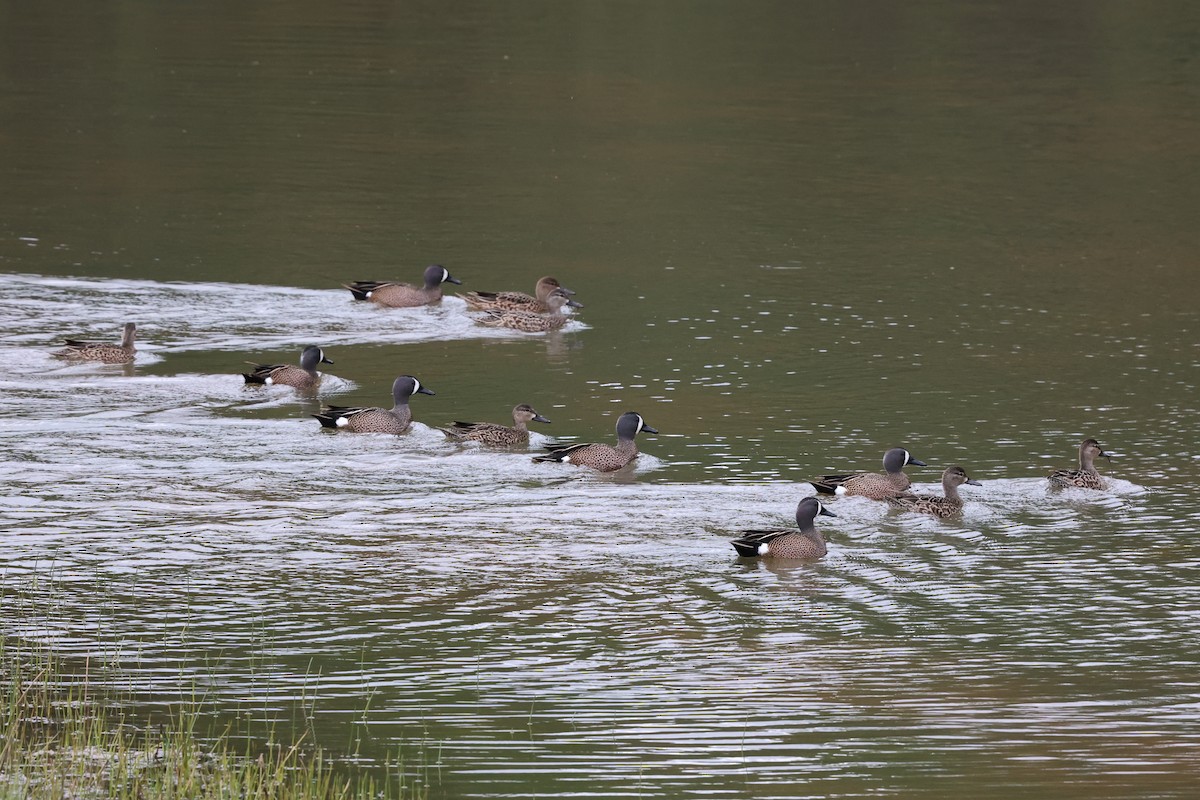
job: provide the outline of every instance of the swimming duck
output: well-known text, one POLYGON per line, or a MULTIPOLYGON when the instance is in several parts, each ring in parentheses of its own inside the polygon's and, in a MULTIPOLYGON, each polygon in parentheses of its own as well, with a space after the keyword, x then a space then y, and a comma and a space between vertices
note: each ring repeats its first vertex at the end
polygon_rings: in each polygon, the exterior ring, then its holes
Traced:
POLYGON ((550 423, 550 420, 539 414, 528 404, 523 403, 514 407, 512 413, 514 428, 494 423, 475 423, 455 421, 453 427, 439 428, 449 439, 456 441, 474 441, 493 446, 510 446, 527 444, 529 440, 528 422, 550 423))
POLYGON ((136 324, 128 321, 124 326, 121 344, 87 342, 69 339, 65 341, 65 348, 54 353, 56 357, 113 364, 131 363, 135 360, 136 350, 134 343, 136 324))
POLYGON ((618 442, 615 447, 602 443, 586 443, 547 446, 548 453, 534 457, 533 461, 552 462, 564 462, 587 467, 603 472, 615 471, 631 463, 638 456, 638 449, 635 443, 635 436, 642 431, 655 434, 660 432, 646 424, 640 414, 630 411, 622 414, 617 421, 616 428, 618 442))
POLYGON ((252 364, 254 368, 250 374, 242 373, 246 384, 284 385, 304 390, 312 389, 318 386, 323 375, 315 369, 321 363, 333 364, 318 346, 308 346, 302 352, 299 365, 270 365, 252 364))
POLYGON ((855 495, 881 500, 904 493, 910 487, 910 479, 901 471, 905 465, 928 466, 925 462, 913 458, 909 452, 902 448, 894 448, 887 451, 883 458, 883 464, 886 474, 872 473, 862 473, 824 476, 809 482, 822 494, 855 495))
POLYGON ((888 498, 889 504, 909 511, 930 514, 940 518, 947 518, 961 513, 964 502, 959 495, 958 486, 963 485, 981 486, 980 482, 970 478, 961 466, 954 465, 946 468, 943 473, 942 480, 944 496, 913 495, 908 493, 888 498))
POLYGON ((350 291, 356 300, 369 301, 385 307, 415 307, 440 301, 443 295, 441 284, 449 282, 461 286, 461 280, 452 277, 446 269, 439 265, 431 265, 424 270, 424 286, 420 287, 405 283, 374 281, 358 281, 342 285, 350 291))
POLYGON ((800 501, 796 509, 795 518, 799 529, 743 530, 739 538, 731 542, 739 556, 750 558, 757 557, 816 560, 825 556, 827 552, 825 540, 817 530, 814 523, 817 515, 836 516, 814 497, 806 497, 800 501))
POLYGON ((1104 488, 1102 480, 1094 465, 1095 457, 1102 456, 1110 459, 1111 455, 1103 450, 1097 440, 1088 437, 1081 444, 1079 450, 1079 469, 1060 469, 1050 474, 1049 479, 1051 486, 1097 489, 1104 488))
POLYGON ((553 291, 559 290, 572 297, 575 292, 562 286, 556 277, 544 276, 537 281, 534 295, 513 291, 508 291, 495 293, 478 291, 458 295, 466 302, 469 309, 481 311, 485 310, 518 311, 543 314, 552 311, 546 300, 553 291))
POLYGON ((483 324, 498 327, 503 327, 526 332, 542 332, 559 329, 571 318, 562 311, 564 306, 583 308, 582 304, 576 302, 560 289, 556 289, 547 296, 546 303, 551 311, 548 315, 525 311, 486 309, 488 317, 477 320, 483 324))
POLYGON ((421 385, 415 377, 405 375, 397 378, 394 382, 392 391, 394 406, 391 410, 374 407, 352 407, 330 406, 323 409, 321 413, 313 415, 321 423, 322 427, 353 432, 403 434, 409 429, 412 417, 408 403, 411 396, 416 393, 435 395, 433 391, 421 385))

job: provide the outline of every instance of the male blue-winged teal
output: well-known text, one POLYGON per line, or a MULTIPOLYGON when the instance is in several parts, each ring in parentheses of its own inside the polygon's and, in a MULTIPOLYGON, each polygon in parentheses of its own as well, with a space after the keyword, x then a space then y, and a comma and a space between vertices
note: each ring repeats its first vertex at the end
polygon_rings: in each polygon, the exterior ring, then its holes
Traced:
POLYGON ((134 362, 136 355, 136 349, 134 345, 136 326, 132 321, 124 324, 122 340, 120 344, 86 342, 77 340, 65 339, 65 348, 54 353, 56 357, 113 364, 121 364, 134 362))
POLYGON ((947 518, 961 513, 964 503, 958 492, 958 486, 963 485, 981 486, 980 482, 970 478, 961 466, 953 465, 944 470, 942 480, 944 496, 913 495, 908 493, 888 498, 889 504, 908 511, 930 514, 940 518, 947 518))
POLYGON ((1081 443, 1079 450, 1079 469, 1061 469, 1050 474, 1049 479, 1051 486, 1097 489, 1104 488, 1102 480, 1094 465, 1095 458, 1099 456, 1111 459, 1111 454, 1104 451, 1096 439, 1088 438, 1081 443))
POLYGON ((378 281, 356 281, 349 284, 343 284, 352 294, 355 300, 369 301, 385 307, 414 307, 438 302, 443 296, 441 285, 446 282, 461 285, 461 280, 452 277, 446 269, 439 265, 431 265, 424 270, 424 285, 420 287, 405 283, 378 281))
POLYGON ((523 311, 487 309, 486 313, 490 316, 477 320, 483 324, 498 327, 503 327, 526 332, 544 332, 561 328, 570 318, 561 310, 566 306, 582 308, 581 304, 572 299, 560 289, 556 289, 547 296, 546 301, 551 313, 545 314, 523 311))
POLYGON ((314 346, 308 346, 302 352, 299 365, 264 365, 251 362, 255 369, 250 373, 241 373, 247 384, 284 385, 303 390, 311 390, 319 385, 322 375, 316 368, 321 363, 334 364, 324 354, 321 348, 314 346))
POLYGON ((411 396, 416 393, 435 395, 433 391, 421 385, 415 377, 405 375, 397 378, 394 382, 392 391, 394 406, 391 410, 374 407, 350 407, 328 406, 321 413, 313 415, 321 423, 322 427, 353 432, 403 434, 409 429, 412 417, 408 403, 411 396))
POLYGON ((740 557, 772 557, 777 558, 815 560, 823 557, 827 554, 826 542, 816 528, 814 522, 817 515, 836 516, 814 497, 806 497, 800 501, 797 507, 795 517, 799 529, 743 530, 739 538, 731 542, 740 557))
POLYGON ((533 461, 554 462, 564 462, 587 467, 603 472, 614 471, 626 466, 638 456, 638 449, 635 443, 635 437, 640 431, 657 434, 658 430, 646 425, 640 414, 630 411, 622 414, 618 420, 616 426, 618 441, 616 447, 601 443, 586 443, 547 446, 548 453, 534 457, 533 461))
POLYGON ((528 404, 523 403, 514 407, 512 413, 514 428, 494 423, 477 423, 454 421, 453 427, 439 428, 449 439, 456 441, 474 441, 493 446, 510 446, 527 444, 529 439, 528 422, 550 423, 550 420, 541 415, 528 404))
POLYGON ((894 448, 887 451, 883 458, 883 464, 886 474, 872 473, 859 473, 823 476, 810 482, 819 493, 844 495, 856 495, 881 500, 904 493, 910 487, 910 479, 901 471, 905 465, 928 466, 923 462, 914 458, 904 448, 894 448))
POLYGON ((551 311, 551 307, 546 301, 550 294, 557 289, 571 296, 575 295, 574 291, 562 286, 556 278, 551 276, 544 276, 536 282, 534 296, 518 291, 490 292, 476 291, 458 295, 466 302, 469 309, 479 311, 492 309, 503 311, 520 311, 543 314, 551 311))

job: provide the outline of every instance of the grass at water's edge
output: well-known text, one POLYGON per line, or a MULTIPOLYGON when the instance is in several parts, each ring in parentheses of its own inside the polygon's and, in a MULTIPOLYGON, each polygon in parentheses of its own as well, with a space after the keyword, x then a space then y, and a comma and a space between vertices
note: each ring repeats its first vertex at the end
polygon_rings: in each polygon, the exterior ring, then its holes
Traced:
POLYGON ((99 798, 150 800, 157 798, 288 798, 333 800, 367 798, 428 798, 428 786, 415 785, 400 762, 388 764, 383 775, 336 764, 329 754, 311 741, 311 730, 288 742, 237 737, 228 730, 209 735, 200 728, 211 719, 194 704, 178 704, 160 721, 123 708, 89 688, 88 675, 67 674, 59 660, 43 649, 23 647, 11 638, 0 636, 0 800, 99 798))

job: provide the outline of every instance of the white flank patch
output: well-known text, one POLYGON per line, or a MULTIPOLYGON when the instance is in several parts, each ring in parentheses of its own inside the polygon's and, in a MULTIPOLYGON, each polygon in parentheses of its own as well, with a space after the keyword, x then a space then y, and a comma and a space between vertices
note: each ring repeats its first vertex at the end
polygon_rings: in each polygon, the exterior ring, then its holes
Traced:
POLYGON ((372 297, 373 291, 369 291, 365 293, 365 297, 368 298, 372 297))
POLYGON ((265 384, 268 385, 272 385, 275 383, 274 382, 273 378, 269 377, 265 379, 265 384))
POLYGON ((835 495, 844 495, 848 492, 845 487, 839 484, 835 489, 835 495))
POLYGON ((763 555, 767 555, 769 551, 769 544, 760 544, 758 548, 758 552, 760 556, 763 555))
POLYGON ((349 417, 338 417, 335 423, 337 427, 346 427, 349 423, 349 417))

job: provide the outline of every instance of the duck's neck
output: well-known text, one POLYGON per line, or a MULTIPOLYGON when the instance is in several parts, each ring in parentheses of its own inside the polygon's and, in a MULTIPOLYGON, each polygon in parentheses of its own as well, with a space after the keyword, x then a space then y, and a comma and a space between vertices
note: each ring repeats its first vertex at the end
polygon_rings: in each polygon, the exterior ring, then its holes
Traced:
POLYGON ((528 424, 526 420, 522 419, 514 419, 514 429, 520 432, 524 433, 528 433, 528 424))
POLYGON ((1085 450, 1081 450, 1079 458, 1080 467, 1083 472, 1095 475, 1099 475, 1094 465, 1094 458, 1085 450))
POLYGON ((615 448, 617 452, 623 455, 636 455, 638 451, 635 441, 632 439, 619 439, 619 440, 615 448))
POLYGON ((962 504, 962 500, 959 494, 957 485, 949 480, 944 480, 943 485, 944 495, 946 499, 956 504, 962 504))
POLYGON ((128 350, 133 349, 135 334, 135 329, 131 328, 127 328, 124 330, 121 348, 128 350))

